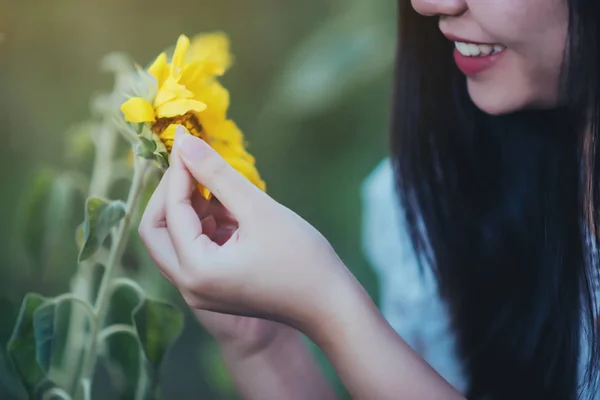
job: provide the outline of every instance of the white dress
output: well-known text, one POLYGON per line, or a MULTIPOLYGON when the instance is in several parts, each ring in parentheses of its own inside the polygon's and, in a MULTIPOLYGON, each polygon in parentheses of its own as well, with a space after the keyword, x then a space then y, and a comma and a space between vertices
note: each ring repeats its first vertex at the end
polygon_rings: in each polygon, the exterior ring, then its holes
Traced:
MULTIPOLYGON (((401 214, 396 194, 392 167, 389 159, 384 159, 365 180, 362 190, 363 214, 363 246, 366 257, 378 275, 380 283, 380 307, 384 316, 401 337, 416 351, 443 377, 459 391, 463 393, 467 390, 468 382, 457 356, 455 333, 450 329, 449 315, 445 304, 439 296, 436 281, 431 270, 426 269, 422 275, 401 214)), ((587 360, 588 354, 587 338, 584 328, 582 344, 582 361, 587 360)), ((600 400, 600 393, 594 399, 600 400)))

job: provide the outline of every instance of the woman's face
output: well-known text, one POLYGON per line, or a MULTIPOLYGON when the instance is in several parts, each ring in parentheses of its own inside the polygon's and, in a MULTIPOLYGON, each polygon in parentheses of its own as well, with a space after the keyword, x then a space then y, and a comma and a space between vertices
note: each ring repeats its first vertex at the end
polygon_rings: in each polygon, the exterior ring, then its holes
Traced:
POLYGON ((439 27, 443 34, 457 45, 454 54, 455 62, 467 77, 468 91, 474 103, 485 112, 492 114, 501 114, 528 108, 551 108, 557 105, 560 74, 567 40, 568 24, 568 10, 566 0, 412 0, 413 8, 421 14, 440 18, 439 27))

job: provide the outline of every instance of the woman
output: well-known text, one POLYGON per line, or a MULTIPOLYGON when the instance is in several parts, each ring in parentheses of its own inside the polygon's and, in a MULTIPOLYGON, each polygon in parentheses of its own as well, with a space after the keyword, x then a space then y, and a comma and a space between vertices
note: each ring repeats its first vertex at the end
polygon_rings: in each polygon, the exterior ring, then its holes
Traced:
POLYGON ((600 113, 600 3, 596 0, 411 0, 400 0, 399 44, 390 161, 382 163, 365 185, 367 253, 382 276, 382 306, 387 322, 323 237, 305 221, 248 183, 205 144, 189 135, 178 133, 170 167, 150 202, 139 231, 159 269, 177 286, 200 320, 217 339, 241 393, 256 399, 334 399, 297 333, 304 333, 323 350, 353 397, 367 399, 513 399, 599 399, 596 300, 598 294, 597 229, 600 188, 597 176, 596 152, 600 113), (189 199, 196 179, 213 191, 220 203, 189 199))

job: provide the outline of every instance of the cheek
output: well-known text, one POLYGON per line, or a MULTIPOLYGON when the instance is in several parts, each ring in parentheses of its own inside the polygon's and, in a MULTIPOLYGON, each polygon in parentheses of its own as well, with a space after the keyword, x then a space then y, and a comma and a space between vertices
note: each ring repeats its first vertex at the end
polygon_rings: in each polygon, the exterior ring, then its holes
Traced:
POLYGON ((518 47, 529 42, 533 38, 539 38, 557 30, 565 30, 568 25, 568 12, 565 0, 466 0, 469 5, 469 11, 472 17, 482 29, 500 42, 518 47))
POLYGON ((560 74, 563 62, 568 26, 565 3, 561 0, 473 0, 471 12, 483 30, 497 41, 507 46, 507 51, 502 60, 492 69, 467 80, 469 92, 476 105, 486 112, 493 114, 501 114, 528 108, 547 108, 556 106, 560 74))
POLYGON ((467 82, 469 93, 474 103, 485 112, 496 115, 508 113, 524 109, 535 108, 542 109, 555 107, 557 103, 562 56, 550 55, 546 58, 540 57, 528 57, 508 50, 501 61, 492 69, 478 76, 467 78, 467 82), (558 62, 549 62, 550 58, 558 62))

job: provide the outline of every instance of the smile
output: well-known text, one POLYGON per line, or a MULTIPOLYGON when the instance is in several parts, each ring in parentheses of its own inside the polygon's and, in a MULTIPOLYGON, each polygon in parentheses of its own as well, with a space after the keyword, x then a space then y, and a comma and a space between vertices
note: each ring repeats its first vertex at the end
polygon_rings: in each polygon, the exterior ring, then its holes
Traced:
POLYGON ((455 46, 458 52, 462 55, 466 57, 478 57, 494 55, 503 51, 507 48, 500 44, 479 44, 463 42, 455 41, 455 46))

